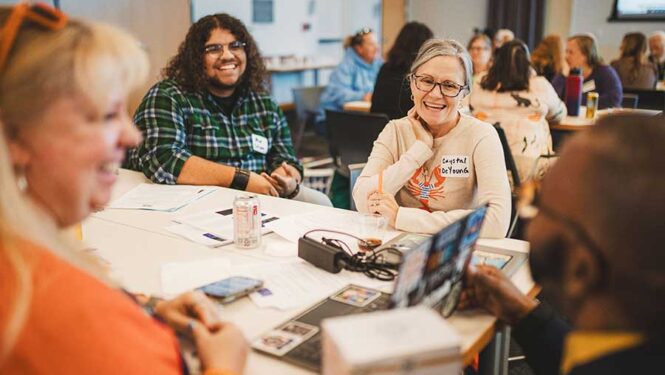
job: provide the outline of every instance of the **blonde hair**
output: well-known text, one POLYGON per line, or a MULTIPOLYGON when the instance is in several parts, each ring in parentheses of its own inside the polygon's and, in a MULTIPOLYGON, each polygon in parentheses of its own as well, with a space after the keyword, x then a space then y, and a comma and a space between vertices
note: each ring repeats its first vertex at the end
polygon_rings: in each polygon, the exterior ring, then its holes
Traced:
MULTIPOLYGON (((101 267, 75 249, 81 246, 66 239, 52 221, 44 218, 44 213, 34 209, 29 201, 17 190, 17 178, 5 142, 5 137, 11 139, 22 128, 36 125, 47 108, 58 98, 76 96, 88 99, 96 110, 97 119, 102 117, 110 89, 121 86, 127 95, 144 81, 148 72, 148 58, 135 38, 118 28, 104 24, 70 20, 65 28, 55 31, 46 29, 29 21, 24 20, 4 69, 0 75, 0 192, 0 261, 6 261, 15 278, 14 299, 6 302, 11 304, 9 317, 5 327, 0 327, 0 364, 5 360, 18 339, 28 314, 32 290, 30 261, 21 249, 22 238, 42 245, 63 259, 105 281, 101 267), (29 236, 22 231, 30 227, 29 236)), ((0 24, 4 24, 11 12, 12 7, 0 7, 0 24)))
POLYGON ((562 41, 560 35, 552 34, 545 37, 538 45, 531 55, 531 62, 540 74, 546 66, 551 66, 555 74, 561 74, 564 59, 562 51, 562 41))

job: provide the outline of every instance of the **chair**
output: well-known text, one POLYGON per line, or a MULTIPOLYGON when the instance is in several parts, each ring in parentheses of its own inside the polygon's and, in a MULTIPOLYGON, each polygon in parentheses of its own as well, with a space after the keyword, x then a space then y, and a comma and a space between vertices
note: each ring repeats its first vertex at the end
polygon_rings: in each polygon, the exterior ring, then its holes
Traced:
POLYGON ((326 110, 326 122, 330 152, 339 170, 343 175, 348 176, 348 165, 353 164, 366 162, 371 151, 374 142, 389 120, 385 114, 374 114, 370 113, 338 111, 326 110))
POLYGON ((314 123, 320 103, 320 97, 325 87, 326 86, 315 86, 311 87, 301 87, 293 88, 292 90, 296 112, 296 119, 290 127, 294 149, 297 155, 303 136, 304 132, 307 127, 312 127, 314 123))
POLYGON ((357 211, 353 197, 353 190, 357 179, 360 175, 362 171, 366 164, 367 163, 359 163, 353 164, 348 165, 349 170, 350 188, 350 210, 357 211))
POLYGON ((665 111, 665 91, 657 90, 628 89, 627 89, 625 87, 623 91, 624 95, 629 94, 633 94, 638 96, 639 100, 637 104, 637 108, 643 109, 647 109, 665 111))
POLYGON ((517 191, 521 185, 521 182, 517 166, 512 153, 504 130, 497 122, 494 127, 499 137, 502 146, 507 172, 510 178, 511 192, 511 216, 509 229, 506 237, 511 238, 518 224, 518 218, 516 206, 517 198, 517 191))
POLYGON ((639 98, 640 97, 636 94, 632 94, 624 93, 623 95, 621 107, 623 108, 627 108, 634 109, 638 108, 639 98))

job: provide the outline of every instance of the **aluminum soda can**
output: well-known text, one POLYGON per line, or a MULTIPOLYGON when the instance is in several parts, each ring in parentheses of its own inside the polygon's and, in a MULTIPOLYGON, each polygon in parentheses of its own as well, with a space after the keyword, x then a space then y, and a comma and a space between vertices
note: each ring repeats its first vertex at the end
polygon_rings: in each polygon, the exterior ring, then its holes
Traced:
POLYGON ((599 94, 596 92, 590 92, 587 94, 586 109, 586 119, 593 119, 595 118, 597 113, 598 105, 599 94))
POLYGON ((236 247, 244 249, 250 249, 258 247, 261 242, 261 232, 262 226, 260 202, 256 194, 240 194, 235 197, 233 205, 234 235, 234 242, 236 247))

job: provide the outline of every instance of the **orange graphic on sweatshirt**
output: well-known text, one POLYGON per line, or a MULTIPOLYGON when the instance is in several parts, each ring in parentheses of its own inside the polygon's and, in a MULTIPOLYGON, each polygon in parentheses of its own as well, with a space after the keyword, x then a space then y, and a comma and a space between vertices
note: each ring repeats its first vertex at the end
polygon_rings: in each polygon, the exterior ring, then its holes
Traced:
POLYGON ((410 194, 414 196, 423 206, 422 208, 430 212, 432 212, 429 206, 429 202, 431 198, 435 199, 444 197, 444 190, 443 183, 446 178, 441 175, 441 168, 436 167, 431 174, 424 166, 417 169, 407 183, 406 187, 410 194))

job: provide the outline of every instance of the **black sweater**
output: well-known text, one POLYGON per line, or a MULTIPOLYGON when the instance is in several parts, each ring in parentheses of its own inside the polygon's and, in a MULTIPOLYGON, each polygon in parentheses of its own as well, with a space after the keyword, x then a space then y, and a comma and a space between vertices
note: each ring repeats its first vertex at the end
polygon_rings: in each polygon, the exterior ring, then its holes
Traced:
POLYGON ((405 117, 407 113, 413 106, 413 102, 410 98, 411 94, 408 81, 405 77, 407 73, 407 69, 402 69, 391 67, 387 62, 381 68, 378 74, 374 89, 372 96, 371 113, 385 113, 391 120, 394 119, 405 117))

